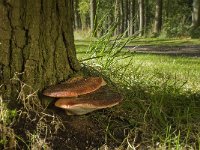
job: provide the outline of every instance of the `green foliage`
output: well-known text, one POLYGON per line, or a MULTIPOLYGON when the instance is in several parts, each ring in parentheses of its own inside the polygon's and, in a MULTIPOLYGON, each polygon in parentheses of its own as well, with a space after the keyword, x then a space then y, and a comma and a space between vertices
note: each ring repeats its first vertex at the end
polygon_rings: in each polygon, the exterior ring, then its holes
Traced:
POLYGON ((82 31, 84 28, 84 31, 87 27, 87 24, 88 20, 87 20, 89 17, 89 0, 81 0, 79 4, 78 10, 80 15, 81 22, 82 26, 82 31))
POLYGON ((102 68, 107 69, 113 65, 114 64, 120 59, 122 59, 126 57, 126 55, 123 55, 122 57, 121 53, 124 47, 127 43, 131 41, 131 38, 125 38, 125 35, 126 33, 120 35, 116 37, 113 37, 113 35, 114 31, 116 27, 115 25, 111 27, 110 27, 106 33, 97 40, 91 43, 87 52, 87 54, 89 57, 81 61, 86 61, 90 60, 95 59, 97 65, 102 66, 102 68))
MULTIPOLYGON (((149 1, 144 1, 144 20, 145 24, 143 29, 145 34, 144 37, 148 37, 151 36, 156 37, 160 35, 162 37, 188 37, 197 38, 200 36, 198 28, 197 30, 190 29, 190 25, 192 24, 192 11, 193 7, 192 4, 193 2, 189 0, 177 0, 172 2, 168 0, 163 0, 162 11, 162 22, 161 33, 154 34, 152 29, 154 28, 155 16, 155 11, 156 1, 151 0, 149 1)), ((130 32, 131 18, 133 23, 135 33, 139 31, 139 18, 137 17, 139 12, 139 6, 136 0, 134 6, 134 12, 131 12, 130 7, 131 4, 130 1, 120 1, 120 17, 118 18, 120 21, 120 29, 119 34, 122 34, 127 28, 130 32), (133 13, 133 17, 131 17, 130 13, 133 13), (128 8, 127 6, 128 3, 128 8)), ((97 11, 96 18, 98 23, 101 22, 101 18, 106 19, 101 24, 102 28, 97 31, 99 35, 100 34, 105 33, 109 25, 116 20, 115 8, 116 0, 97 0, 97 11), (102 18, 102 14, 105 15, 107 16, 103 17, 102 18)), ((86 21, 89 22, 89 0, 81 0, 79 3, 79 12, 80 12, 83 24, 84 25, 86 21)), ((127 35, 132 36, 128 31, 127 35)))
POLYGON ((78 9, 81 15, 85 15, 89 13, 89 0, 80 0, 79 7, 78 9))
POLYGON ((113 16, 114 10, 114 1, 110 0, 109 1, 107 0, 100 0, 98 1, 97 12, 97 18, 102 18, 102 11, 104 15, 105 14, 109 14, 107 15, 110 16, 108 15, 113 16))
MULTIPOLYGON (((166 20, 166 22, 163 26, 163 30, 161 34, 161 36, 169 38, 176 37, 188 37, 189 35, 189 31, 188 33, 189 27, 189 25, 185 25, 186 23, 183 18, 181 22, 177 22, 177 18, 169 18, 171 19, 166 20)), ((181 21, 181 18, 180 19, 181 21)))
POLYGON ((190 34, 191 38, 200 38, 200 26, 198 27, 192 27, 190 30, 190 34))
POLYGON ((162 36, 165 35, 165 37, 188 37, 189 35, 189 34, 188 30, 191 23, 191 8, 192 10, 190 3, 189 5, 187 1, 178 0, 173 2, 173 5, 168 4, 166 7, 165 9, 164 7, 165 12, 164 14, 162 36))
POLYGON ((13 130, 8 126, 10 126, 14 123, 15 119, 17 116, 17 111, 15 110, 8 109, 7 104, 6 102, 3 102, 3 100, 1 96, 0 97, 0 149, 9 148, 7 149, 11 148, 15 149, 16 147, 15 135, 13 130))
POLYGON ((15 110, 11 110, 7 108, 7 103, 3 102, 2 98, 0 96, 0 123, 4 124, 5 125, 11 124, 17 115, 17 111, 15 110))

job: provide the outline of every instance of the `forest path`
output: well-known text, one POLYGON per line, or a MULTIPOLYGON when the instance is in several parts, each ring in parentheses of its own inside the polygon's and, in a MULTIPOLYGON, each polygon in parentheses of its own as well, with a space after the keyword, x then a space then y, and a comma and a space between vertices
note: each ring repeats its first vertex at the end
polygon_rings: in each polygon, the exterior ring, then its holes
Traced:
POLYGON ((200 57, 200 45, 191 45, 175 46, 166 46, 158 45, 160 46, 150 45, 142 45, 138 46, 125 46, 125 48, 131 52, 140 53, 154 54, 158 54, 174 56, 178 56, 195 57, 200 57))

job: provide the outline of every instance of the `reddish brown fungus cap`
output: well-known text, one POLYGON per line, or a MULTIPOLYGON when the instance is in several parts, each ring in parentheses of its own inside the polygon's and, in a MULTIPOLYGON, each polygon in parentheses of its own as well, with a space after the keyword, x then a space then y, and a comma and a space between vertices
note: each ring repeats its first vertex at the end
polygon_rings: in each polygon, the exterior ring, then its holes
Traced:
POLYGON ((118 104, 122 101, 122 96, 118 93, 111 90, 107 87, 101 87, 101 88, 93 93, 88 94, 73 98, 60 98, 60 99, 56 101, 55 106, 58 107, 62 108, 66 110, 67 114, 72 115, 82 115, 98 109, 106 108, 114 106, 118 104))
POLYGON ((58 98, 65 97, 78 97, 76 96, 81 95, 93 92, 100 88, 102 86, 106 85, 106 83, 103 78, 99 77, 89 77, 87 78, 83 78, 76 80, 67 82, 63 84, 60 84, 51 86, 45 90, 44 90, 43 94, 47 96, 54 97, 60 97, 58 98))

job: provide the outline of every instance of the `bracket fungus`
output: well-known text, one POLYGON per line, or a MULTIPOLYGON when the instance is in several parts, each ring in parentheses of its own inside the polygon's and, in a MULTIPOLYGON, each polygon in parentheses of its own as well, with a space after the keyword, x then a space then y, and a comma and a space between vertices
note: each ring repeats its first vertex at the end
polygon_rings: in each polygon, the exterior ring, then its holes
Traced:
POLYGON ((50 97, 60 98, 55 102, 55 106, 66 110, 67 115, 81 115, 86 114, 95 110, 106 108, 114 106, 118 104, 122 101, 122 97, 119 93, 115 92, 109 88, 110 87, 104 85, 106 85, 106 83, 103 78, 99 77, 89 77, 85 78, 76 78, 68 81, 62 84, 55 85, 51 86, 45 90, 44 90, 43 94, 50 97))
POLYGON ((111 90, 107 87, 101 87, 100 89, 92 93, 80 96, 81 97, 66 98, 62 98, 58 99, 55 103, 55 106, 58 107, 65 109, 67 114, 70 115, 81 115, 86 114, 95 110, 97 110, 114 106, 118 104, 122 101, 122 96, 118 93, 111 90))
POLYGON ((77 96, 93 92, 100 88, 102 86, 106 85, 106 83, 103 78, 99 77, 90 77, 86 78, 82 78, 77 80, 71 80, 68 82, 61 84, 59 84, 51 86, 45 90, 44 90, 43 94, 46 96, 53 97, 61 98, 62 97, 77 97, 77 96))

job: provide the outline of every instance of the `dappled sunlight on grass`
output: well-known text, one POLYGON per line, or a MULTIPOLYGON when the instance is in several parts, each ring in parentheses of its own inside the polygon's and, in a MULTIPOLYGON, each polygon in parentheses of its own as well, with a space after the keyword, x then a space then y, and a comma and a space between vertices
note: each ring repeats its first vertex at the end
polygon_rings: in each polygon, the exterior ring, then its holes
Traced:
MULTIPOLYGON (((124 123, 124 125, 129 132, 126 138, 133 142, 133 138, 129 138, 135 136, 132 132, 140 131, 136 138, 143 138, 138 142, 145 145, 150 148, 154 147, 161 148, 192 148, 197 149, 199 144, 198 136, 200 133, 199 123, 200 107, 200 58, 184 57, 176 57, 148 54, 122 53, 116 57, 115 57, 109 67, 105 68, 104 65, 107 61, 106 57, 110 57, 105 54, 103 58, 89 59, 83 62, 87 65, 95 68, 104 76, 113 81, 124 96, 124 100, 122 104, 116 108, 113 108, 113 118, 119 116, 124 123)), ((78 49, 78 57, 80 61, 92 56, 85 53, 79 53, 79 50, 83 50, 80 46, 78 49)), ((110 138, 114 136, 114 132, 110 138)), ((126 144, 122 142, 122 145, 126 144)), ((115 123, 118 124, 117 120, 115 123)))

